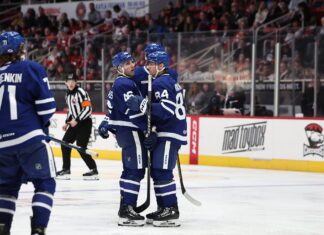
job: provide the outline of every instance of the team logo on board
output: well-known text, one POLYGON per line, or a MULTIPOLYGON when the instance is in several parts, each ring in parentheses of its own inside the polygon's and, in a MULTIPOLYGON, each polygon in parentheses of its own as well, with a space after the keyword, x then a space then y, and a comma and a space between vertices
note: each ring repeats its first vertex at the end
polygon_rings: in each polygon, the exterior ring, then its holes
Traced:
POLYGON ((323 158, 324 156, 324 147, 323 143, 324 141, 324 137, 322 133, 323 129, 319 124, 315 123, 310 123, 305 127, 305 131, 307 139, 309 144, 304 144, 303 152, 303 156, 305 157, 310 155, 311 156, 318 156, 323 158))
POLYGON ((225 127, 223 140, 222 151, 223 154, 230 153, 242 152, 253 151, 260 151, 265 149, 265 138, 267 123, 265 120, 264 122, 260 122, 233 126, 225 127))

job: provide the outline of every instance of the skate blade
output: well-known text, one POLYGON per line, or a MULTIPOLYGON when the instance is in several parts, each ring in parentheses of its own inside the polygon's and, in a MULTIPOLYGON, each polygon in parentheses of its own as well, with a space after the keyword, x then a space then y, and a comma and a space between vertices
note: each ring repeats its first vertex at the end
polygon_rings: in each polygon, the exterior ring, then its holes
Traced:
POLYGON ((153 224, 153 219, 146 219, 146 224, 153 224))
POLYGON ((174 220, 157 221, 154 221, 153 219, 153 226, 156 227, 179 227, 180 225, 179 221, 176 219, 172 219, 174 220))
POLYGON ((55 179, 62 180, 70 180, 71 179, 70 175, 67 176, 65 175, 61 176, 56 176, 55 179))
POLYGON ((144 226, 145 220, 130 220, 126 218, 119 218, 118 225, 119 226, 127 226, 136 227, 140 227, 144 226))
POLYGON ((97 176, 83 176, 83 179, 86 180, 92 181, 93 180, 99 180, 99 177, 97 176))

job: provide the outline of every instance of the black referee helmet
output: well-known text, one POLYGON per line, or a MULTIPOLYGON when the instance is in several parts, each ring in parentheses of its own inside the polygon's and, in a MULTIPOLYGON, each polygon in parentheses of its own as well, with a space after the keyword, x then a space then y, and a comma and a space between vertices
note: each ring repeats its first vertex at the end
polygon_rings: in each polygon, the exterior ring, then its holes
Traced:
POLYGON ((70 73, 66 75, 66 81, 71 80, 77 81, 77 77, 75 73, 70 73))

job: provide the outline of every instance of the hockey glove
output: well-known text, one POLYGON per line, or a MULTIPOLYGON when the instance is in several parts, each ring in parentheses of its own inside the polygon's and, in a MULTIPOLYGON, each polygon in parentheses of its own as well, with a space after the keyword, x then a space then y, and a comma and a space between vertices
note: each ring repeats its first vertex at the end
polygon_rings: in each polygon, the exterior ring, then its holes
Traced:
POLYGON ((49 121, 44 125, 43 130, 46 135, 49 135, 49 131, 50 121, 49 121))
POLYGON ((98 130, 99 135, 104 139, 107 139, 109 136, 108 129, 109 131, 109 117, 107 116, 106 115, 104 119, 100 124, 98 130))
POLYGON ((147 105, 147 98, 144 98, 140 96, 131 96, 126 102, 129 109, 135 112, 139 112, 146 113, 147 105))
POLYGON ((155 132, 151 132, 149 136, 144 139, 144 147, 150 151, 152 151, 155 147, 157 143, 157 133, 155 132))

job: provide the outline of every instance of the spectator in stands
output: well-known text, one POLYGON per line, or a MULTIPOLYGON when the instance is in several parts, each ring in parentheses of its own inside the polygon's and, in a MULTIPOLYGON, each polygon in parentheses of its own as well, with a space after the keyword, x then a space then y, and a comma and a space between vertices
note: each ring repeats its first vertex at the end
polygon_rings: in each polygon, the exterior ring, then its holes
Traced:
POLYGON ((42 28, 42 29, 51 24, 50 23, 48 16, 45 13, 44 7, 43 9, 41 6, 38 8, 39 16, 37 18, 38 27, 42 28))
MULTIPOLYGON (((318 49, 319 47, 318 62, 321 65, 323 65, 324 63, 324 15, 322 18, 321 16, 320 25, 321 23, 319 30, 318 38, 319 44, 318 49)), ((324 73, 324 66, 320 66, 319 67, 319 71, 322 73, 324 73)))
POLYGON ((288 5, 290 11, 297 11, 298 9, 298 4, 306 1, 304 0, 290 0, 289 5, 289 7, 288 5))
POLYGON ((245 58, 246 57, 251 57, 251 44, 246 43, 244 35, 240 35, 238 38, 238 42, 234 45, 236 46, 234 53, 234 59, 237 60, 238 60, 240 55, 243 54, 245 58))
POLYGON ((64 67, 62 63, 60 61, 57 65, 56 70, 54 76, 54 80, 57 81, 64 81, 66 76, 67 76, 67 74, 64 70, 64 67))
POLYGON ((29 40, 29 44, 28 47, 31 51, 40 50, 39 53, 40 54, 42 54, 43 50, 42 45, 43 40, 45 40, 41 37, 41 33, 40 32, 36 32, 34 36, 34 38, 32 38, 29 40))
POLYGON ((231 4, 231 8, 229 17, 229 21, 232 29, 237 29, 238 27, 239 19, 242 18, 243 14, 239 9, 238 2, 234 1, 231 4))
MULTIPOLYGON (((314 80, 313 80, 310 82, 306 83, 306 87, 302 95, 301 105, 301 109, 304 116, 305 117, 313 117, 314 115, 314 80)), ((322 104, 322 101, 321 102, 322 104)))
POLYGON ((268 61, 264 60, 260 62, 258 67, 256 71, 257 79, 257 80, 262 81, 273 81, 274 79, 274 75, 273 68, 274 70, 273 65, 268 61))
POLYGON ((37 26, 36 14, 34 9, 30 8, 28 8, 24 16, 25 26, 26 28, 30 28, 36 26, 37 26))
POLYGON ((16 30, 14 31, 21 31, 23 27, 25 27, 24 17, 23 16, 23 12, 20 11, 17 15, 13 20, 10 25, 16 30))
POLYGON ((72 54, 69 56, 69 60, 71 63, 72 64, 77 68, 79 68, 83 67, 83 57, 80 53, 80 48, 76 47, 75 46, 72 50, 72 54))
POLYGON ((214 15, 211 20, 210 27, 209 25, 209 29, 212 33, 216 33, 219 29, 219 22, 218 20, 214 15))
POLYGON ((255 21, 254 19, 253 27, 255 28, 259 26, 264 23, 265 23, 265 21, 267 17, 268 13, 268 9, 266 5, 266 3, 264 0, 260 0, 258 10, 255 16, 255 21))
POLYGON ((278 5, 278 2, 274 1, 270 1, 268 7, 269 10, 265 22, 269 22, 275 20, 277 18, 278 18, 283 15, 283 13, 278 5))
POLYGON ((247 20, 247 24, 249 27, 253 26, 253 25, 257 11, 255 3, 251 2, 247 7, 245 11, 245 14, 244 14, 247 20))
POLYGON ((197 22, 197 25, 195 31, 199 31, 203 32, 211 30, 210 29, 210 25, 209 21, 205 12, 201 11, 199 14, 199 18, 197 22))
POLYGON ((74 73, 76 68, 75 67, 70 61, 71 60, 69 60, 67 55, 63 54, 61 57, 61 62, 63 66, 63 69, 65 74, 69 74, 74 73))
POLYGON ((302 23, 303 21, 304 25, 308 25, 309 21, 310 22, 312 15, 311 11, 308 5, 305 1, 298 3, 298 11, 299 15, 297 15, 297 19, 299 19, 302 23))
POLYGON ((68 32, 70 28, 70 21, 69 21, 67 13, 63 12, 59 18, 58 23, 58 30, 60 31, 64 31, 68 32))
POLYGON ((88 19, 89 23, 93 26, 98 25, 100 22, 101 24, 102 19, 101 15, 99 11, 95 9, 95 5, 92 1, 90 4, 89 2, 89 6, 90 12, 88 14, 88 19))
POLYGON ((129 14, 125 9, 121 9, 120 5, 118 4, 117 4, 113 6, 113 10, 117 16, 117 18, 119 21, 121 17, 125 17, 127 21, 130 17, 129 14))
POLYGON ((291 66, 292 76, 296 77, 294 78, 296 79, 300 79, 304 78, 304 70, 305 72, 303 65, 302 67, 301 59, 299 57, 295 57, 297 58, 294 58, 292 63, 291 66))
POLYGON ((206 89, 208 90, 208 85, 204 87, 205 91, 202 90, 200 86, 200 85, 195 82, 194 82, 190 84, 190 87, 188 92, 186 95, 186 99, 185 104, 186 110, 188 114, 200 114, 206 103, 210 99, 208 91, 206 91, 206 89))
POLYGON ((121 43, 126 41, 127 39, 128 33, 129 35, 129 30, 127 21, 125 17, 120 17, 120 19, 119 21, 115 23, 115 27, 112 35, 113 41, 116 43, 121 43))
POLYGON ((113 31, 114 23, 111 10, 106 10, 105 15, 103 21, 103 22, 99 27, 99 32, 111 32, 113 31))
POLYGON ((187 15, 185 18, 185 20, 183 28, 184 30, 182 31, 187 32, 192 32, 194 31, 196 27, 195 28, 195 23, 191 15, 187 15))
POLYGON ((224 105, 225 95, 226 90, 225 85, 222 81, 216 81, 214 89, 214 92, 212 93, 210 98, 206 106, 201 110, 201 114, 206 115, 223 115, 223 109, 224 105))
POLYGON ((284 1, 280 1, 278 4, 279 9, 280 7, 281 15, 285 15, 289 13, 289 9, 287 3, 284 1))
POLYGON ((180 14, 177 15, 177 20, 175 22, 173 29, 174 32, 183 32, 184 30, 185 21, 185 17, 184 15, 180 13, 180 14))
POLYGON ((283 62, 280 62, 279 72, 280 74, 280 80, 283 80, 290 79, 290 70, 288 68, 287 63, 282 61, 283 62))
POLYGON ((232 86, 228 86, 227 91, 225 98, 225 108, 230 109, 235 109, 239 110, 241 115, 244 115, 244 106, 246 98, 245 97, 245 93, 242 87, 237 84, 238 83, 234 83, 232 86))
POLYGON ((189 81, 193 82, 196 81, 201 80, 201 71, 199 71, 198 67, 196 63, 197 62, 191 61, 193 62, 190 62, 187 68, 181 76, 183 81, 189 81))

